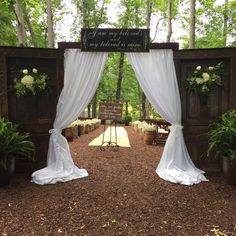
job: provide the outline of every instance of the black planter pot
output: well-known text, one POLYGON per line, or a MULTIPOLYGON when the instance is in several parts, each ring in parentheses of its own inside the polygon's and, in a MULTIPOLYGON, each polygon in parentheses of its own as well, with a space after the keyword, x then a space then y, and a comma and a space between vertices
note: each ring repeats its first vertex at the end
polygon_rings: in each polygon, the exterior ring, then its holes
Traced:
POLYGON ((15 168, 15 158, 12 158, 8 160, 6 164, 6 168, 5 168, 1 166, 0 167, 0 187, 5 186, 10 184, 11 178, 14 172, 15 168))
POLYGON ((224 156, 223 159, 222 163, 223 167, 223 172, 227 182, 228 183, 232 185, 236 186, 236 161, 232 162, 229 158, 224 156))

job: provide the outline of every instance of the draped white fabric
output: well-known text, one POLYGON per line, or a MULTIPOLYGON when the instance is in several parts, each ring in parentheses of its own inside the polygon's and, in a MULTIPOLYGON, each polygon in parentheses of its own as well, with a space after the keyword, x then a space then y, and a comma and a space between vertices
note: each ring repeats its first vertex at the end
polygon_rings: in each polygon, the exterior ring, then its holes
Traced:
POLYGON ((178 183, 188 185, 196 184, 207 180, 203 174, 204 172, 195 167, 188 153, 184 140, 181 123, 181 105, 173 58, 173 54, 172 50, 150 50, 150 53, 127 53, 128 58, 135 72, 137 78, 145 94, 152 105, 165 120, 172 124, 170 128, 171 131, 168 138, 159 164, 155 172, 163 179, 174 183, 178 183))
POLYGON ((106 53, 91 53, 82 52, 78 49, 68 49, 65 54, 65 65, 64 86, 58 101, 56 117, 54 122, 53 129, 48 132, 51 133, 47 159, 47 167, 37 171, 32 174, 32 182, 43 185, 46 184, 53 184, 57 182, 65 182, 71 180, 88 176, 86 169, 81 169, 74 165, 70 152, 69 146, 67 141, 61 133, 61 131, 77 118, 82 112, 91 100, 98 86, 99 82, 105 63, 107 57, 106 53))

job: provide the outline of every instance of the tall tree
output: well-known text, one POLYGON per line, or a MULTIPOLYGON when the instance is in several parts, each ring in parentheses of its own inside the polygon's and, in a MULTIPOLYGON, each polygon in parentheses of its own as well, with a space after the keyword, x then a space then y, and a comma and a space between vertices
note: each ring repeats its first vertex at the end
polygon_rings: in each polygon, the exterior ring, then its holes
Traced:
MULTIPOLYGON (((138 0, 121 0, 121 5, 124 9, 124 11, 119 20, 120 25, 119 26, 123 28, 133 27, 135 28, 139 27, 142 23, 140 12, 142 15, 141 11, 142 3, 138 0)), ((116 98, 118 101, 121 97, 122 89, 122 83, 124 76, 124 69, 125 63, 124 65, 125 58, 124 60, 125 56, 124 53, 120 53, 119 59, 118 74, 117 83, 116 98)))
POLYGON ((172 33, 172 0, 168 0, 167 16, 168 26, 168 31, 167 35, 166 42, 170 42, 171 37, 172 33))
POLYGON ((215 0, 210 0, 206 1, 200 0, 200 4, 198 4, 198 8, 196 10, 196 33, 195 48, 207 48, 211 47, 212 48, 223 47, 232 45, 233 41, 235 38, 236 29, 235 25, 236 7, 236 0, 231 0, 227 2, 227 1, 221 4, 216 4, 215 0))
MULTIPOLYGON (((107 5, 109 1, 110 0, 72 0, 72 1, 75 5, 77 10, 77 14, 76 18, 74 22, 73 32, 78 35, 79 35, 79 33, 77 29, 81 27, 86 28, 96 28, 100 26, 102 24, 107 22, 106 4, 107 5)), ((91 102, 87 107, 89 117, 92 113, 92 117, 96 117, 97 107, 97 92, 96 92, 91 102), (92 111, 91 113, 91 109, 92 107, 92 111)))
POLYGON ((15 2, 14 9, 17 21, 17 35, 19 43, 22 46, 26 46, 26 34, 25 29, 24 16, 22 7, 21 2, 20 0, 16 0, 15 2))
POLYGON ((17 29, 13 23, 15 23, 15 19, 14 6, 12 2, 6 1, 0 1, 0 24, 1 28, 0 41, 0 45, 16 46, 18 45, 17 30, 17 29))
POLYGON ((47 9, 46 7, 47 15, 47 30, 48 46, 49 48, 53 48, 54 46, 54 39, 53 22, 52 5, 52 4, 51 0, 46 0, 47 9))
MULTIPOLYGON (((125 56, 123 52, 121 53, 120 54, 119 59, 118 74, 117 81, 116 96, 116 100, 120 100, 122 88, 123 73, 124 67, 124 56, 125 56)), ((132 5, 129 1, 125 0, 122 0, 121 3, 123 7, 124 5, 125 11, 124 16, 122 17, 120 21, 122 28, 128 28, 129 26, 129 19, 131 12, 132 5)))
POLYGON ((38 46, 35 35, 33 27, 28 13, 26 9, 24 9, 24 18, 28 27, 29 31, 32 41, 32 43, 34 47, 38 47, 38 46))
POLYGON ((123 72, 124 66, 124 53, 122 53, 124 52, 120 53, 118 71, 117 85, 116 94, 116 100, 120 100, 122 87, 123 72))
POLYGON ((152 9, 152 1, 148 0, 147 0, 146 5, 147 3, 146 10, 146 27, 149 28, 150 28, 151 19, 152 9))
MULTIPOLYGON (((23 15, 25 17, 23 17, 26 24, 25 25, 26 33, 27 31, 27 27, 31 38, 32 44, 35 48, 36 47, 38 46, 37 41, 35 35, 34 29, 31 21, 31 17, 29 15, 29 7, 27 7, 27 4, 30 2, 24 1, 20 2, 22 3, 22 7, 23 15)), ((28 45, 31 45, 31 43, 27 42, 28 45)), ((27 38, 26 39, 27 41, 27 38)))
POLYGON ((224 7, 224 13, 223 11, 224 18, 223 29, 223 33, 224 45, 227 46, 227 36, 228 20, 228 0, 225 0, 224 7))
MULTIPOLYGON (((119 57, 118 75, 117 79, 116 96, 116 100, 120 100, 122 87, 123 74, 124 62, 124 53, 122 52, 119 57)), ((121 21, 123 29, 128 27, 128 19, 130 12, 130 6, 128 1, 124 0, 120 3, 125 7, 125 13, 122 21, 121 21)))
MULTIPOLYGON (((146 96, 144 92, 142 92, 142 97, 141 95, 142 101, 142 117, 143 119, 148 118, 149 118, 149 110, 150 104, 148 100, 147 101, 146 96)), ((146 28, 150 28, 151 21, 152 9, 152 1, 148 0, 146 2, 146 28)))
POLYGON ((195 20, 196 4, 196 0, 190 0, 190 14, 189 31, 189 48, 195 48, 195 20))
POLYGON ((80 37, 80 27, 96 28, 100 26, 102 24, 107 23, 108 20, 107 15, 106 8, 110 0, 72 0, 72 2, 75 6, 77 11, 77 14, 75 18, 73 26, 72 33, 78 35, 78 41, 80 37))

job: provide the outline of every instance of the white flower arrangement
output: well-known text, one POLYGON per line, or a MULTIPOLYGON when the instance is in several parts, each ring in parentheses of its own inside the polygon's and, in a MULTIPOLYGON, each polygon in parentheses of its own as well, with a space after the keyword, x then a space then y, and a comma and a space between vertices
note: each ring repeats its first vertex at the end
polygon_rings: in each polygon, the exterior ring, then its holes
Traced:
POLYGON ((155 125, 146 124, 143 129, 144 131, 148 132, 152 131, 156 131, 156 129, 155 125))
POLYGON ((141 123, 140 121, 136 120, 137 121, 133 121, 132 124, 133 125, 137 125, 141 123))
POLYGON ((97 119, 95 119, 81 120, 78 119, 76 120, 69 125, 68 127, 81 126, 91 125, 100 124, 101 122, 101 120, 97 119))
POLYGON ((14 87, 16 91, 17 96, 20 96, 28 94, 35 95, 47 90, 48 86, 48 77, 47 75, 43 73, 39 73, 37 69, 35 68, 31 69, 33 70, 25 69, 21 70, 20 73, 19 78, 15 78, 14 81, 14 87))
POLYGON ((186 82, 186 89, 189 91, 195 91, 199 93, 205 94, 209 94, 215 87, 221 85, 222 67, 222 63, 219 63, 215 66, 210 66, 203 68, 200 65, 196 67, 192 73, 187 77, 186 82))

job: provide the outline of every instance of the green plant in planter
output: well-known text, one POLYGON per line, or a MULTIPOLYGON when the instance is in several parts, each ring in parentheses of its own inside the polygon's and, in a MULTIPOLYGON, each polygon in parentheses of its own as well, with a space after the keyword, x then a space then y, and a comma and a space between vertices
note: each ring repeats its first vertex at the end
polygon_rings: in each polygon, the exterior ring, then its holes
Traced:
MULTIPOLYGON (((211 129, 208 133, 208 156, 212 151, 215 152, 215 157, 224 157, 223 162, 223 169, 225 176, 226 176, 230 175, 232 179, 235 178, 235 183, 236 185, 236 173, 234 178, 232 175, 231 174, 225 173, 226 169, 235 168, 233 171, 234 172, 236 172, 236 116, 236 109, 227 112, 221 116, 218 122, 213 125, 213 129, 211 129)), ((232 180, 228 181, 232 183, 232 180)))
POLYGON ((217 123, 215 124, 213 129, 209 131, 208 136, 209 139, 208 144, 209 142, 208 151, 208 155, 211 151, 215 151, 217 156, 223 155, 228 157, 231 161, 236 161, 236 109, 228 112, 222 115, 217 123))
POLYGON ((14 159, 33 159, 35 150, 35 146, 34 146, 33 142, 31 142, 29 138, 29 134, 21 133, 19 133, 17 125, 3 118, 1 118, 0 121, 0 169, 3 171, 8 171, 9 162, 13 160, 14 159))
POLYGON ((129 125, 129 124, 132 120, 132 116, 129 114, 125 115, 122 119, 122 123, 126 124, 124 125, 129 125))

